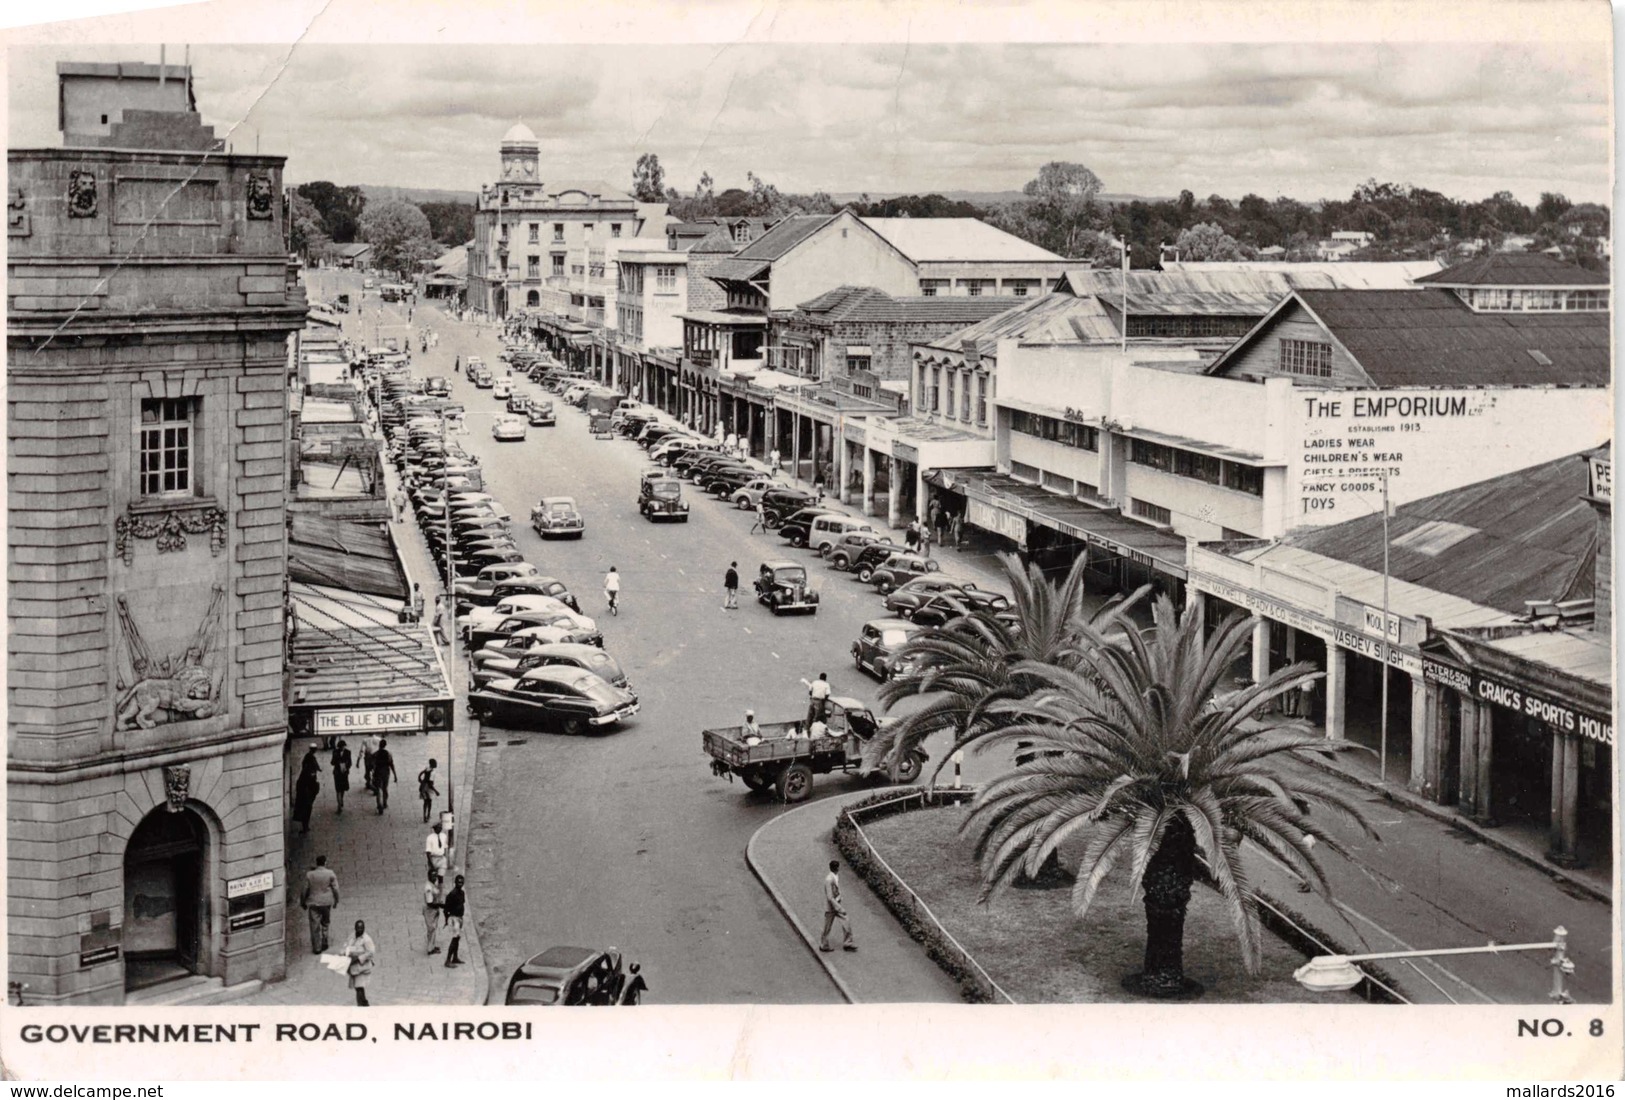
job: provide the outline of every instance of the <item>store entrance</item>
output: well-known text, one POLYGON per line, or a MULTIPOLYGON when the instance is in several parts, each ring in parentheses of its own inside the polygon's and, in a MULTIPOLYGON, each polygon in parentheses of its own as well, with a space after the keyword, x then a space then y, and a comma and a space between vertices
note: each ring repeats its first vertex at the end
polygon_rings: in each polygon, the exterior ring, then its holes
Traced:
POLYGON ((1492 816, 1505 827, 1528 826, 1543 830, 1549 826, 1551 813, 1552 759, 1553 733, 1546 725, 1517 712, 1495 706, 1492 710, 1492 766, 1490 804, 1492 816))
POLYGON ((124 917, 122 939, 127 990, 134 990, 198 973, 204 921, 202 880, 206 861, 207 831, 202 821, 190 809, 174 812, 163 807, 150 813, 137 828, 127 845, 124 863, 124 917))
MULTIPOLYGON (((1345 712, 1345 735, 1347 740, 1370 749, 1371 753, 1354 753, 1345 758, 1350 764, 1374 774, 1380 773, 1383 741, 1383 711, 1382 700, 1384 667, 1375 660, 1351 651, 1346 656, 1345 712)), ((1386 781, 1404 787, 1409 780, 1411 759, 1412 687, 1411 676, 1390 666, 1387 670, 1388 684, 1386 751, 1386 781)))

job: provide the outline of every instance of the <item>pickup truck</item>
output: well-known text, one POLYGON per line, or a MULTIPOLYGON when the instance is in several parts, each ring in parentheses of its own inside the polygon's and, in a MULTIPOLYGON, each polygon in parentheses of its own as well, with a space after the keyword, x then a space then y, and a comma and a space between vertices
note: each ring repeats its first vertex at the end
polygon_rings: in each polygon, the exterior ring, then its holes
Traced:
MULTIPOLYGON (((738 775, 752 792, 773 787, 779 798, 788 803, 802 802, 810 795, 814 775, 859 770, 865 745, 889 719, 877 719, 868 707, 854 698, 832 697, 828 700, 827 735, 809 737, 803 720, 761 724, 754 733, 741 726, 707 729, 702 732, 702 750, 711 758, 710 769, 717 777, 738 775)), ((910 784, 919 778, 928 755, 916 748, 898 767, 898 780, 910 784)))

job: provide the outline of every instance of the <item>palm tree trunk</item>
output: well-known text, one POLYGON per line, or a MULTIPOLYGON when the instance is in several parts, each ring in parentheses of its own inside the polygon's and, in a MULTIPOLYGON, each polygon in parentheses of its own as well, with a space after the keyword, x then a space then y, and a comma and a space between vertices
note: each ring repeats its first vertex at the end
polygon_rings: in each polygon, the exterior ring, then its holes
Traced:
POLYGON ((1128 990, 1146 997, 1187 999, 1202 995, 1202 985, 1185 977, 1183 969, 1183 939, 1184 925, 1196 869, 1196 848, 1194 834, 1184 817, 1176 817, 1166 828, 1160 846, 1149 862, 1143 881, 1144 903, 1147 933, 1143 971, 1123 979, 1122 986, 1128 990))

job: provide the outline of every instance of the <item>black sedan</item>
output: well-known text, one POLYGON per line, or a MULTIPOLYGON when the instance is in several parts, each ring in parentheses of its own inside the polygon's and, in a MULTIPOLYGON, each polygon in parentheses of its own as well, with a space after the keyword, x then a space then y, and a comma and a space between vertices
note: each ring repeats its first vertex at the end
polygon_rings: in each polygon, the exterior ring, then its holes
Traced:
POLYGON ((518 967, 511 976, 504 1003, 511 1006, 569 1006, 614 1005, 618 1000, 625 981, 621 954, 617 951, 557 945, 534 956, 518 967))
POLYGON ((481 690, 469 693, 469 708, 482 720, 508 728, 555 729, 572 736, 594 728, 608 727, 638 713, 639 705, 636 695, 616 687, 589 670, 567 665, 549 665, 528 670, 518 679, 496 679, 481 690))

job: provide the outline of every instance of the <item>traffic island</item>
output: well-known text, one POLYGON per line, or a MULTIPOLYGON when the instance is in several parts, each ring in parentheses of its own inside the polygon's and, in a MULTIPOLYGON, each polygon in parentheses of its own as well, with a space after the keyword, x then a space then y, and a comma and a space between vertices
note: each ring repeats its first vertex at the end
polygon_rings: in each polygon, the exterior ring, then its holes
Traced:
MULTIPOLYGON (((981 880, 971 841, 957 832, 969 808, 965 792, 946 805, 924 791, 877 797, 869 806, 853 806, 842 812, 835 839, 851 864, 871 885, 937 963, 960 982, 968 1001, 1008 999, 1020 1003, 1152 1003, 1122 989, 1123 978, 1143 970, 1146 916, 1139 900, 1130 897, 1124 881, 1105 883, 1084 920, 1072 913, 1070 890, 1007 890, 986 904, 977 903, 981 880)), ((1184 957, 1186 976, 1205 990, 1200 1003, 1362 1003, 1359 991, 1331 996, 1305 990, 1292 976, 1308 957, 1273 932, 1274 922, 1266 922, 1260 974, 1250 976, 1244 969, 1228 913, 1218 893, 1197 884, 1185 920, 1184 957)))

